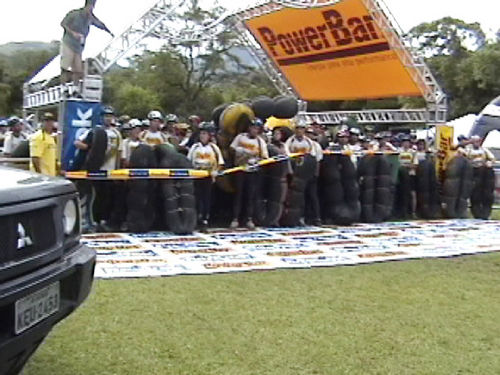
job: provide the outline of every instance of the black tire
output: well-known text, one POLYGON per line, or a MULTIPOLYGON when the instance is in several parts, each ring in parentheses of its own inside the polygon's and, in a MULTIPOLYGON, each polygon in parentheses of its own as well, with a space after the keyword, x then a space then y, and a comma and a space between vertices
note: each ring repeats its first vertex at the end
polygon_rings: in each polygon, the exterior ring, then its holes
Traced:
POLYGON ((394 213, 397 218, 403 220, 407 220, 411 218, 412 210, 411 178, 408 168, 404 167, 400 167, 398 170, 398 183, 396 187, 395 208, 394 213))
POLYGON ((467 203, 472 194, 473 182, 473 170, 470 162, 464 156, 457 156, 449 162, 446 171, 445 180, 443 186, 443 196, 442 196, 444 215, 448 218, 463 218, 467 217, 467 203))
POLYGON ((310 179, 314 177, 317 167, 317 162, 316 158, 310 155, 304 155, 304 156, 292 159, 292 167, 294 175, 299 179, 305 181, 306 185, 310 179))
POLYGON ((11 154, 11 157, 16 158, 29 158, 30 156, 30 151, 29 140, 23 140, 25 141, 21 141, 21 142, 11 154))
POLYGON ((424 160, 419 163, 417 170, 416 177, 417 213, 419 218, 428 220, 437 219, 440 215, 440 208, 439 185, 437 179, 435 168, 433 163, 427 160, 424 160))
POLYGON ((108 139, 107 134, 105 130, 101 128, 93 128, 89 133, 86 143, 90 145, 90 147, 87 153, 86 158, 84 165, 84 169, 88 171, 99 171, 103 164, 105 160, 105 155, 107 150, 108 144, 108 139))
POLYGON ((280 97, 282 96, 274 98, 274 117, 281 119, 290 119, 296 116, 298 112, 298 102, 296 98, 292 97, 280 97))
POLYGON ((217 128, 221 127, 220 126, 220 118, 225 109, 230 105, 228 104, 223 104, 218 106, 213 110, 212 115, 212 120, 217 128))
POLYGON ((137 169, 156 168, 157 164, 155 155, 154 151, 150 146, 142 144, 137 147, 132 153, 130 157, 130 161, 129 163, 131 169, 137 169))
POLYGON ((251 107, 255 114, 255 116, 265 122, 269 117, 273 116, 274 110, 274 101, 270 98, 266 96, 257 97, 252 103, 251 107))
POLYGON ((358 168, 358 178, 360 189, 361 217, 361 221, 368 223, 375 223, 375 217, 374 207, 375 201, 376 181, 377 161, 377 156, 366 155, 360 160, 358 168))
POLYGON ((494 201, 495 177, 493 168, 479 167, 481 168, 474 168, 474 185, 471 197, 471 211, 474 218, 486 220, 490 217, 494 201))

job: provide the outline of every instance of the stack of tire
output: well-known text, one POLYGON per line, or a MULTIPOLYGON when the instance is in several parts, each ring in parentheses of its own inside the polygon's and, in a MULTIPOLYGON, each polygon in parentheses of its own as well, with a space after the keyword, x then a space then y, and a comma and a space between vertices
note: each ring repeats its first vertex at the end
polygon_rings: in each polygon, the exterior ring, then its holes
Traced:
POLYGON ((417 207, 417 214, 419 218, 430 220, 439 218, 441 214, 441 204, 439 192, 440 188, 436 173, 435 164, 428 160, 424 160, 419 163, 417 170, 416 179, 417 207))
POLYGON ((394 216, 398 219, 403 220, 407 220, 411 218, 413 210, 412 197, 412 191, 410 170, 406 167, 402 166, 398 168, 398 182, 396 186, 395 193, 394 216))
POLYGON ((358 175, 360 190, 361 214, 361 221, 368 223, 380 223, 390 218, 392 211, 393 203, 392 182, 391 165, 387 159, 382 155, 366 155, 360 160, 358 168, 358 175))
POLYGON ((456 155, 447 165, 445 178, 443 186, 442 200, 444 213, 445 217, 452 219, 457 218, 467 218, 468 201, 471 196, 473 187, 473 169, 472 165, 468 159, 460 155, 456 155))
POLYGON ((494 202, 495 180, 494 168, 483 166, 484 167, 474 168, 473 177, 473 188, 471 198, 471 211, 474 217, 473 218, 487 220, 490 216, 494 202))
POLYGON ((316 158, 310 155, 306 155, 302 157, 293 159, 291 162, 293 171, 293 175, 289 182, 287 194, 285 202, 283 214, 280 222, 282 226, 289 227, 293 227, 300 226, 301 220, 304 216, 305 206, 305 190, 307 185, 314 176, 317 166, 317 162, 316 158))
MULTIPOLYGON (((142 233, 151 230, 155 221, 156 215, 157 182, 152 180, 132 180, 128 182, 127 205, 127 214, 126 221, 128 230, 135 233, 142 233)), ((132 153, 130 159, 130 168, 135 169, 157 168, 157 163, 156 156, 154 151, 149 145, 139 145, 132 153)))
POLYGON ((350 225, 359 221, 361 212, 360 197, 360 191, 357 176, 356 169, 349 156, 343 155, 326 155, 321 163, 320 180, 323 201, 323 219, 327 222, 331 222, 338 225, 350 225))
MULTIPOLYGON (((197 221, 196 203, 194 193, 194 185, 193 180, 187 179, 170 179, 160 181, 161 197, 163 204, 164 212, 164 223, 169 230, 175 234, 187 234, 191 233, 195 230, 197 221)), ((155 148, 157 155, 159 168, 170 169, 191 169, 191 162, 183 155, 174 150, 171 146, 161 145, 155 148)))
MULTIPOLYGON (((265 227, 275 227, 279 226, 279 222, 282 215, 287 191, 287 182, 286 177, 289 170, 289 161, 282 161, 282 162, 271 164, 262 169, 260 191, 257 197, 257 203, 255 211, 255 218, 258 224, 265 227)), ((279 151, 276 146, 271 145, 269 148, 269 155, 272 157, 278 155, 279 151)))

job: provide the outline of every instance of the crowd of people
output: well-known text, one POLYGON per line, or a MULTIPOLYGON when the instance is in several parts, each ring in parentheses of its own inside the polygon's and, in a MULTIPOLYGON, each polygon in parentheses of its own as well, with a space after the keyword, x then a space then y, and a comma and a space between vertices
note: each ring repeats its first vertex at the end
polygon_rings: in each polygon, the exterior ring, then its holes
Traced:
MULTIPOLYGON (((98 169, 108 171, 130 167, 130 159, 135 149, 141 145, 155 146, 165 144, 185 155, 191 163, 193 169, 209 171, 211 177, 197 180, 195 186, 199 224, 203 229, 209 225, 213 184, 222 169, 237 166, 256 166, 259 161, 269 158, 270 152, 274 155, 311 154, 319 163, 326 153, 340 152, 349 155, 355 166, 364 154, 380 152, 398 155, 400 167, 407 168, 411 178, 415 180, 416 170, 422 160, 433 158, 435 153, 425 139, 419 139, 411 133, 394 134, 387 132, 365 135, 360 128, 341 125, 335 133, 320 124, 297 121, 289 127, 278 127, 270 129, 259 118, 251 121, 246 132, 236 135, 226 153, 222 151, 218 144, 219 131, 213 122, 203 122, 199 116, 193 115, 183 124, 175 114, 163 116, 161 112, 154 110, 150 112, 147 119, 141 120, 123 116, 118 119, 112 107, 105 106, 102 113, 102 127, 108 136, 104 162, 98 169)), ((17 117, 10 118, 2 129, 10 129, 3 132, 3 156, 7 157, 15 155, 15 150, 24 142, 29 141, 31 170, 53 176, 58 174, 56 119, 52 113, 46 113, 42 118, 42 126, 35 132, 17 117)), ((249 169, 244 173, 237 173, 234 180, 235 190, 231 228, 237 228, 241 224, 249 228, 255 228, 253 213, 259 174, 251 172, 257 169, 249 169), (240 220, 243 211, 246 218, 240 220)), ((491 166, 495 159, 492 153, 481 146, 482 138, 460 136, 456 151, 471 160, 474 167, 491 166)), ((315 225, 321 225, 320 204, 318 197, 319 166, 314 178, 308 183, 305 191, 306 197, 315 225)), ((77 149, 82 151, 82 155, 92 147, 91 128, 79 136, 74 143, 77 149)), ((84 160, 77 157, 73 170, 82 169, 84 160)), ((102 220, 102 225, 106 226, 106 220, 102 220)), ((416 186, 413 180, 412 189, 416 186)))

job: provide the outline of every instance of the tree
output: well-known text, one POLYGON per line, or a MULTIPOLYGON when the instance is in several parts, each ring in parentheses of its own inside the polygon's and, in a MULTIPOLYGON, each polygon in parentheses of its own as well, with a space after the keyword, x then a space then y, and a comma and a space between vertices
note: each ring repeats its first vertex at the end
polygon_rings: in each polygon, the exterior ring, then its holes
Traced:
POLYGON ((134 118, 139 118, 141 119, 146 118, 148 111, 160 107, 160 101, 158 95, 151 91, 151 90, 128 83, 126 83, 118 89, 115 99, 114 104, 119 113, 126 114, 134 118))
POLYGON ((449 17, 445 17, 436 21, 423 23, 411 29, 407 36, 415 47, 425 54, 424 56, 429 57, 441 55, 447 55, 455 57, 463 57, 467 56, 470 50, 476 50, 482 48, 486 42, 486 37, 479 23, 467 23, 461 20, 449 17))

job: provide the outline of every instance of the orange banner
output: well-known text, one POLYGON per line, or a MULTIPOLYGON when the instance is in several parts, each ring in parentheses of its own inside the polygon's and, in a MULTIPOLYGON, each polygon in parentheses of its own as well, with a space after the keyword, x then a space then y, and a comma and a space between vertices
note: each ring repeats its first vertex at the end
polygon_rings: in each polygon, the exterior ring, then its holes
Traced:
POLYGON ((401 96, 422 96, 421 92, 409 73, 376 24, 361 0, 344 0, 334 5, 308 9, 295 9, 287 8, 246 21, 246 26, 269 56, 304 100, 347 100, 383 98, 401 96))

